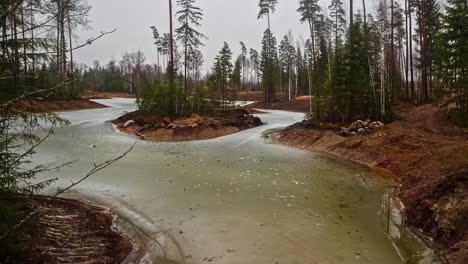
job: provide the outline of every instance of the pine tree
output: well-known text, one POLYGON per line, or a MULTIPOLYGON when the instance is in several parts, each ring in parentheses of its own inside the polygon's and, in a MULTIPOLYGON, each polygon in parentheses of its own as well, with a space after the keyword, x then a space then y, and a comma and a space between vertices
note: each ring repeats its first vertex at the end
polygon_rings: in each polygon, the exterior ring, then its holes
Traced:
POLYGON ((413 6, 415 6, 417 14, 416 19, 417 24, 416 33, 418 34, 414 41, 417 43, 419 48, 418 67, 420 71, 422 90, 421 100, 426 103, 431 97, 430 93, 432 89, 432 76, 433 60, 432 55, 434 47, 434 40, 433 36, 435 36, 440 28, 439 24, 440 8, 438 2, 435 0, 413 0, 413 6))
MULTIPOLYGON (((259 0, 259 6, 260 10, 258 16, 258 20, 266 16, 267 18, 268 26, 267 30, 271 33, 271 28, 270 15, 276 11, 277 0, 259 0)), ((265 92, 264 97, 265 95, 265 101, 269 102, 273 99, 274 95, 271 91, 274 91, 273 82, 269 80, 266 82, 262 82, 265 87, 266 84, 265 92)), ((272 49, 270 46, 267 46, 263 48, 266 52, 264 55, 264 62, 268 64, 272 63, 273 59, 273 54, 269 54, 272 49)), ((267 45, 270 45, 272 41, 272 39, 263 40, 267 45)), ((273 72, 266 73, 268 79, 273 76, 273 72)), ((269 70, 273 70, 273 65, 264 66, 269 70)), ((268 33, 266 37, 271 37, 272 34, 268 33)), ((261 74, 265 75, 265 71, 261 74)))
POLYGON ((267 29, 264 34, 262 41, 262 49, 260 57, 260 70, 262 82, 264 89, 265 101, 270 102, 274 100, 275 96, 276 73, 277 65, 277 43, 276 39, 271 32, 267 29))
MULTIPOLYGON (((310 32, 311 46, 310 44, 311 50, 311 64, 309 72, 311 73, 310 80, 310 86, 311 84, 310 90, 313 91, 318 88, 315 82, 314 74, 316 62, 316 38, 315 34, 318 18, 322 8, 318 4, 318 0, 301 0, 299 3, 299 7, 297 11, 301 14, 301 22, 307 22, 309 27, 310 32)), ((312 98, 311 100, 311 106, 312 104, 312 98)), ((311 107, 311 113, 312 111, 312 105, 311 107)))
POLYGON ((242 71, 241 69, 242 75, 242 85, 244 89, 245 87, 246 72, 247 60, 247 48, 245 44, 241 41, 240 43, 241 47, 241 61, 242 71))
POLYGON ((250 60, 253 73, 252 76, 256 79, 251 81, 257 84, 255 85, 259 85, 259 73, 260 59, 259 54, 257 50, 251 48, 249 51, 250 60))
POLYGON ((221 84, 222 91, 222 99, 223 109, 226 109, 227 90, 228 79, 232 76, 232 72, 233 66, 231 61, 232 59, 232 52, 229 47, 228 43, 224 42, 224 45, 218 56, 216 57, 213 71, 217 81, 221 84))
POLYGON ((286 75, 288 91, 288 98, 290 102, 292 99, 292 87, 293 71, 296 53, 295 47, 291 43, 290 37, 287 34, 280 43, 279 48, 279 59, 282 75, 286 75))
POLYGON ((451 119, 463 127, 468 127, 468 94, 468 5, 466 1, 462 0, 448 0, 446 8, 446 14, 442 15, 441 30, 436 34, 435 67, 437 75, 440 79, 448 95, 449 100, 445 103, 448 104, 454 103, 455 108, 450 114, 451 119))
POLYGON ((335 48, 339 46, 342 38, 342 35, 345 33, 346 27, 345 11, 343 6, 343 2, 340 0, 332 0, 332 1, 328 8, 329 8, 330 12, 330 17, 332 18, 333 24, 333 28, 335 40, 335 48))
POLYGON ((184 87, 185 95, 188 97, 189 93, 187 85, 188 65, 188 61, 189 51, 196 49, 201 45, 203 45, 201 39, 206 38, 206 36, 195 29, 194 27, 198 27, 202 25, 200 23, 203 19, 203 13, 202 9, 194 5, 195 0, 177 0, 177 4, 182 8, 176 14, 179 22, 181 26, 175 30, 176 34, 176 38, 181 41, 184 48, 184 87))

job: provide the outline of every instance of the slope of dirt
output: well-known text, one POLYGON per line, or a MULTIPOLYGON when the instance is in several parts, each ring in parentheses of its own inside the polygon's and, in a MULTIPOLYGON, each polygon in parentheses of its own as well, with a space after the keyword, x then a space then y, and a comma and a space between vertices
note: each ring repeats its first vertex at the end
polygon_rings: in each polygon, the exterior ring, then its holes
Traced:
MULTIPOLYGON (((115 264, 122 263, 133 250, 133 245, 128 239, 113 231, 112 226, 114 216, 104 208, 89 203, 76 200, 60 198, 55 198, 48 202, 41 211, 41 216, 39 224, 35 227, 33 232, 27 236, 30 247, 29 251, 30 255, 24 263, 39 264, 63 264, 67 263, 98 264, 115 264)), ((47 198, 47 197, 36 197, 35 201, 42 204, 47 198)))
POLYGON ((108 92, 105 92, 101 93, 93 93, 89 95, 85 96, 82 96, 82 98, 89 99, 103 99, 122 98, 136 98, 136 95, 134 94, 126 93, 108 92))
POLYGON ((88 99, 72 99, 66 100, 52 99, 46 98, 48 99, 37 99, 33 101, 25 101, 21 102, 21 106, 27 108, 31 108, 35 111, 46 112, 61 112, 81 110, 92 109, 107 108, 107 106, 94 102, 88 99))
MULTIPOLYGON (((243 91, 238 93, 236 100, 239 101, 262 101, 265 99, 264 94, 263 92, 259 91, 243 91)), ((282 93, 278 93, 275 95, 275 99, 280 101, 284 101, 288 99, 286 95, 282 93)))
POLYGON ((296 99, 298 100, 288 101, 266 102, 258 102, 244 106, 244 108, 249 109, 265 109, 280 110, 296 112, 309 112, 310 110, 310 100, 308 99, 296 99))
POLYGON ((174 117, 160 117, 148 112, 138 111, 127 114, 113 121, 113 122, 121 132, 135 134, 145 140, 149 140, 161 142, 174 142, 209 139, 223 136, 231 134, 247 129, 262 125, 262 121, 258 117, 252 116, 249 112, 244 109, 234 109, 234 110, 216 114, 217 115, 207 115, 201 116, 196 114, 174 117))
POLYGON ((401 119, 387 125, 382 129, 349 137, 341 137, 335 129, 324 129, 304 122, 293 125, 280 132, 277 136, 280 143, 305 149, 320 151, 365 164, 397 179, 402 184, 398 194, 405 206, 405 214, 407 223, 413 227, 422 230, 425 235, 433 239, 435 248, 444 255, 449 263, 468 263, 468 132, 453 125, 448 122, 444 113, 440 113, 431 104, 417 107, 403 106, 397 111, 401 119))

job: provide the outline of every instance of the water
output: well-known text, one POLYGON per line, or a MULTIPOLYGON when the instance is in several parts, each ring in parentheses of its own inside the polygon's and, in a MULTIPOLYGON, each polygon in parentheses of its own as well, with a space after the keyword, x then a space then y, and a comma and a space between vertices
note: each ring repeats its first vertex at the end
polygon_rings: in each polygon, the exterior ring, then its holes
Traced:
POLYGON ((118 220, 119 227, 139 243, 139 250, 129 258, 128 263, 254 263, 258 264, 269 263, 370 263, 387 264, 404 263, 385 233, 385 227, 379 218, 379 200, 390 184, 366 168, 296 149, 268 143, 261 137, 264 131, 289 125, 303 119, 303 114, 279 111, 272 111, 259 115, 266 125, 224 137, 210 140, 178 143, 159 143, 139 141, 136 137, 116 132, 109 120, 135 108, 132 99, 97 100, 113 108, 62 113, 61 116, 71 121, 71 126, 56 129, 56 134, 40 146, 35 162, 53 162, 57 164, 74 161, 73 165, 42 177, 58 177, 59 181, 46 190, 51 193, 77 180, 93 167, 93 163, 99 163, 117 156, 128 149, 134 142, 138 142, 133 151, 124 159, 93 176, 66 195, 96 201, 107 206, 123 217, 118 220), (147 237, 143 232, 157 238, 158 244, 147 237), (122 219, 128 219, 142 230, 135 228, 122 219))

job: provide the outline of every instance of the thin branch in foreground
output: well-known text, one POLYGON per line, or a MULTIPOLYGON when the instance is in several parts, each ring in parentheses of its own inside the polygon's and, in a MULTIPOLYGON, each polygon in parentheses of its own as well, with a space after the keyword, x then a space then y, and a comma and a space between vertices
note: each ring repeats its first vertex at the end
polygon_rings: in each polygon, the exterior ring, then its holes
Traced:
POLYGON ((93 169, 90 170, 86 175, 76 182, 72 182, 72 184, 65 188, 57 192, 55 195, 51 196, 42 203, 34 210, 10 229, 0 236, 0 240, 1 240, 8 236, 12 232, 17 229, 32 217, 38 213, 42 209, 46 203, 74 187, 81 183, 96 173, 108 167, 124 157, 133 150, 136 144, 135 142, 128 150, 119 156, 113 159, 109 160, 97 165, 95 164, 93 169))

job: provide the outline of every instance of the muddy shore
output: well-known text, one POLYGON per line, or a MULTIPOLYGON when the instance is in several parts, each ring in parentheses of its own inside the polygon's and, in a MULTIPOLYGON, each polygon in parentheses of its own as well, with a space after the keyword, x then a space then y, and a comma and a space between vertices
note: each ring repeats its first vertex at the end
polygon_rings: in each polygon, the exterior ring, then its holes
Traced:
POLYGON ((122 98, 136 98, 136 95, 134 94, 126 93, 108 92, 104 92, 102 93, 94 93, 84 96, 82 96, 82 98, 89 99, 103 99, 122 98))
POLYGON ((204 115, 192 114, 173 117, 169 116, 157 116, 149 112, 139 111, 129 113, 113 121, 112 122, 118 130, 125 133, 134 134, 145 140, 161 142, 174 142, 211 139, 239 132, 240 131, 262 125, 262 121, 257 117, 251 115, 249 111, 242 109, 235 109, 219 113, 204 115))
POLYGON ((327 129, 305 122, 295 124, 279 132, 275 136, 279 143, 308 150, 319 151, 366 165, 396 179, 401 186, 398 192, 399 197, 405 206, 404 212, 406 223, 410 226, 419 230, 433 241, 433 247, 445 257, 448 263, 455 264, 468 263, 468 132, 449 123, 444 114, 439 112, 431 105, 412 107, 405 106, 398 109, 399 119, 395 122, 388 124, 383 128, 349 137, 338 136, 338 129, 331 128, 327 129))
POLYGON ((39 98, 32 101, 25 101, 21 102, 21 107, 34 109, 35 112, 64 112, 82 110, 94 109, 107 108, 108 106, 103 105, 93 101, 89 99, 79 98, 81 99, 67 99, 69 100, 61 99, 39 98))
POLYGON ((114 215, 105 208, 91 203, 73 199, 59 198, 55 198, 49 201, 46 201, 48 197, 40 196, 36 196, 33 200, 30 210, 34 210, 35 207, 45 202, 45 204, 40 211, 41 216, 39 222, 25 239, 28 246, 28 255, 23 263, 36 263, 59 264, 65 263, 110 264, 117 264, 122 263, 133 250, 133 245, 130 240, 114 231, 113 226, 114 215))

